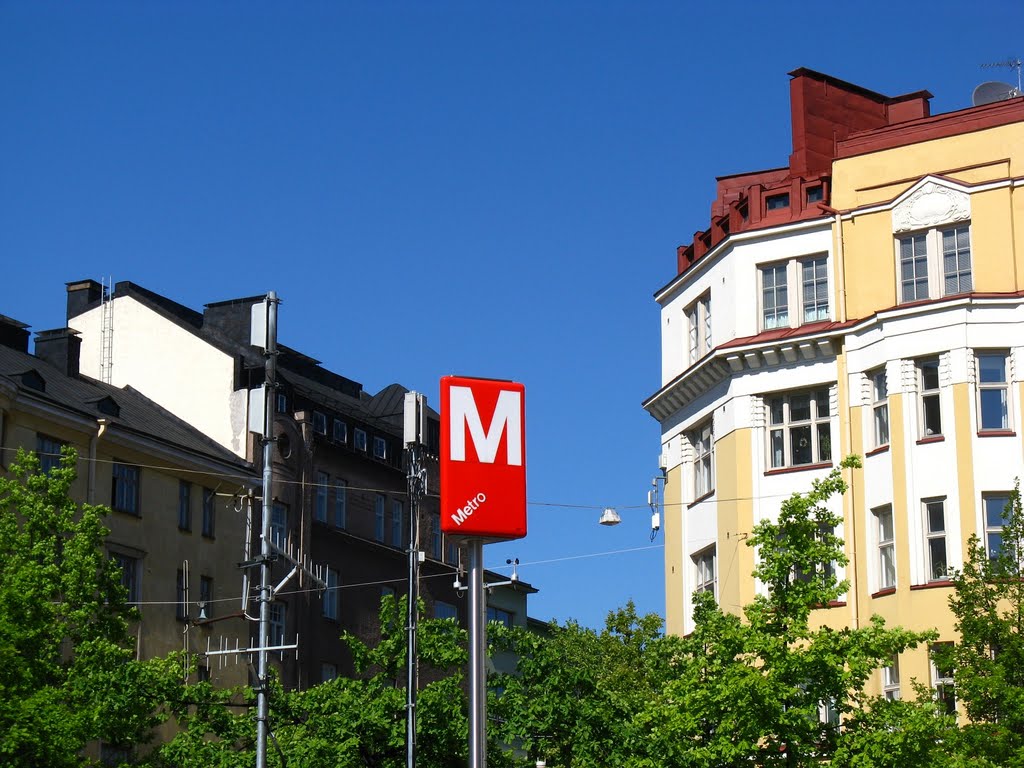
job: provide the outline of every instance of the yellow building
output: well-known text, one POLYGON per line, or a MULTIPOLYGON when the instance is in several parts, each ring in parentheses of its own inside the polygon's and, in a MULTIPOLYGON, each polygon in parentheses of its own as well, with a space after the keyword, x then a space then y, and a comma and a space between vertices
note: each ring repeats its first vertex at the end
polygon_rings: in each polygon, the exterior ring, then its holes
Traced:
MULTIPOLYGON (((838 574, 852 584, 844 600, 820 612, 819 621, 838 626, 862 626, 875 614, 910 629, 937 628, 943 641, 954 640, 947 570, 963 566, 970 535, 999 547, 1003 504, 1024 467, 1021 436, 1024 310, 1020 240, 1024 218, 1024 99, 1017 98, 932 117, 926 91, 891 98, 807 69, 792 74, 793 151, 788 167, 721 178, 710 227, 679 251, 676 277, 654 295, 662 308, 663 385, 644 405, 662 425, 662 464, 666 470, 666 612, 669 632, 692 631, 691 594, 712 589, 725 609, 739 611, 760 589, 751 576, 756 555, 744 542, 754 524, 777 514, 782 500, 830 471, 846 453, 863 455, 865 468, 848 474, 852 489, 837 505, 850 564, 838 574)), ((949 692, 950 679, 930 664, 926 648, 906 653, 878 674, 873 691, 898 697, 912 678, 949 692)))
POLYGON ((78 454, 78 478, 71 491, 75 501, 111 507, 104 524, 111 530, 106 543, 110 556, 119 561, 130 601, 138 606, 141 618, 134 626, 137 658, 163 657, 174 650, 200 656, 199 676, 224 687, 247 683, 246 658, 204 658, 209 646, 247 647, 254 632, 241 616, 242 581, 236 564, 243 559, 247 514, 237 499, 259 484, 249 465, 130 387, 120 388, 78 374, 79 342, 76 332, 66 328, 37 334, 34 354, 29 354, 27 326, 0 315, 0 472, 5 472, 19 448, 38 453, 44 470, 58 463, 62 446, 73 446, 78 454))

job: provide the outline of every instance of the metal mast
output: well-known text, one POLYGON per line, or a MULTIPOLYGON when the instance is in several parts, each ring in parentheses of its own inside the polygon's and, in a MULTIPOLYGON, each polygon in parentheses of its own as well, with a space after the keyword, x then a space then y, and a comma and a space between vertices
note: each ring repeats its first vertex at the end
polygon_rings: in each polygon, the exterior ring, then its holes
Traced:
POLYGON ((278 301, 276 292, 270 291, 267 295, 267 330, 266 334, 264 399, 262 511, 260 550, 259 626, 257 700, 257 768, 266 768, 267 763, 268 717, 269 712, 267 671, 269 636, 270 604, 273 597, 270 570, 271 554, 272 482, 274 398, 276 383, 277 343, 277 311, 278 301))
POLYGON ((424 443, 426 432, 426 396, 415 392, 409 392, 405 394, 404 409, 404 434, 408 470, 409 526, 407 604, 407 657, 406 748, 406 768, 416 768, 416 707, 418 687, 418 655, 417 640, 419 567, 422 554, 419 549, 419 502, 426 489, 427 476, 424 461, 424 443))

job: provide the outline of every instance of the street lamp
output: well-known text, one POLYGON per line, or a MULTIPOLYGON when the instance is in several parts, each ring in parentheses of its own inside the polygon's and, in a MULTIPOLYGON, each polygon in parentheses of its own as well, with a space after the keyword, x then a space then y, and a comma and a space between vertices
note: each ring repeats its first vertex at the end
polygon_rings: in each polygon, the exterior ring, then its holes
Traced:
POLYGON ((617 525, 621 522, 621 518, 614 508, 608 507, 603 510, 599 523, 606 526, 613 526, 617 525))

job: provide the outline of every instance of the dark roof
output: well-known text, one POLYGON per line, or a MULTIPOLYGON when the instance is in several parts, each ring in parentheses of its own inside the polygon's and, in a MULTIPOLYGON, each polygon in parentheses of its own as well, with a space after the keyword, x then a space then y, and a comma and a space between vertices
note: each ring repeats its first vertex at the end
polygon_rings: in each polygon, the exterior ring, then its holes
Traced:
POLYGON ((234 465, 247 471, 251 465, 131 387, 120 388, 83 376, 69 377, 59 369, 39 358, 8 347, 0 346, 0 380, 6 380, 25 396, 54 405, 72 414, 92 419, 105 418, 118 429, 218 461, 234 465), (26 383, 25 376, 44 383, 44 389, 26 383))

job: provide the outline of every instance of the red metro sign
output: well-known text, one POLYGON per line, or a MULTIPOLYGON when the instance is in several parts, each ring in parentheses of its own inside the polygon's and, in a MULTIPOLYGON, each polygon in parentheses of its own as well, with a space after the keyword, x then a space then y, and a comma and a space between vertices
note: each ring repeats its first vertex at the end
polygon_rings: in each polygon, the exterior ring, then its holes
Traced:
POLYGON ((441 379, 441 531, 447 534, 494 539, 514 539, 526 536, 526 498, 524 386, 516 382, 448 376, 441 379))

